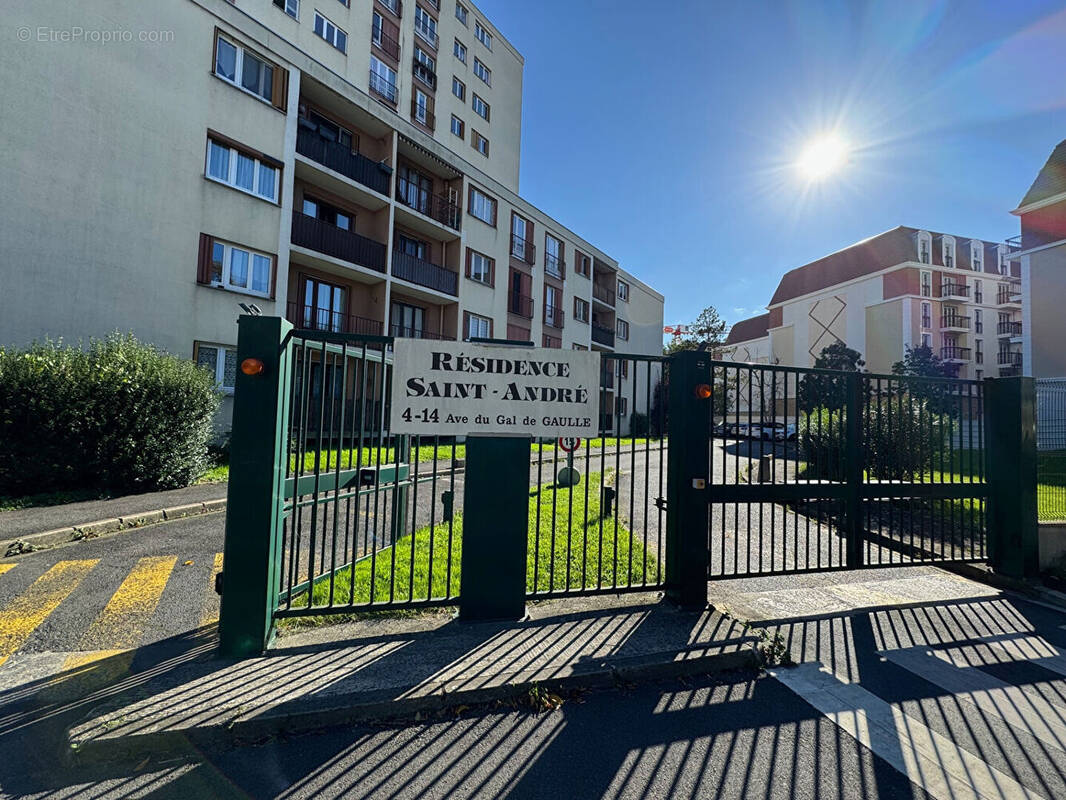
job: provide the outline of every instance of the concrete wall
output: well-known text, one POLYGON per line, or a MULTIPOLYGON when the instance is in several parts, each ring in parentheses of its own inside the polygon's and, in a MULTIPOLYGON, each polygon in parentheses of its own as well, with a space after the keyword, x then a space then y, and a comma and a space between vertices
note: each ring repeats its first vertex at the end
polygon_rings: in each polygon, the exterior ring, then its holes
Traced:
POLYGON ((1026 374, 1036 377, 1066 377, 1066 317, 1063 312, 1063 302, 1066 297, 1066 243, 1035 252, 1023 258, 1023 307, 1023 315, 1028 322, 1024 335, 1024 360, 1026 374))
POLYGON ((866 307, 865 357, 866 369, 871 372, 880 373, 889 373, 893 364, 902 358, 903 350, 902 336, 903 330, 903 299, 866 307))

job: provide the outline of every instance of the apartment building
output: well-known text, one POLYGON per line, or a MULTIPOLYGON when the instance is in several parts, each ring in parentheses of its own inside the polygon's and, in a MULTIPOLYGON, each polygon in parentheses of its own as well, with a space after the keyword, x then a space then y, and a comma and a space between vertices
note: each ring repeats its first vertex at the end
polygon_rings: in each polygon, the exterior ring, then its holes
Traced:
POLYGON ((1022 342, 1025 330, 1018 249, 1014 245, 900 226, 785 273, 768 305, 768 314, 735 323, 726 341, 729 359, 810 367, 823 348, 838 341, 861 353, 869 371, 884 373, 902 359, 908 347, 928 346, 960 377, 975 379, 1020 374, 1023 368, 1022 342))
MULTIPOLYGON (((0 176, 7 190, 0 227, 4 251, 0 344, 21 345, 46 336, 77 340, 122 329, 214 370, 224 389, 233 386, 238 304, 252 303, 299 326, 343 332, 448 339, 482 336, 530 340, 541 346, 646 353, 660 353, 664 298, 582 237, 518 196, 523 58, 473 3, 450 0, 180 0, 163 4, 118 0, 94 0, 76 5, 46 0, 11 9, 10 30, 27 31, 0 53, 9 102, 0 120, 0 176)), ((586 191, 579 180, 563 191, 586 191)))
POLYGON ((1055 148, 1017 208, 1011 212, 1020 218, 1021 235, 1010 242, 1020 248, 1017 254, 1021 264, 1023 316, 1028 322, 1022 337, 1022 362, 1025 374, 1040 378, 1066 376, 1066 315, 1062 306, 1066 296, 1066 141, 1062 141, 1055 148))

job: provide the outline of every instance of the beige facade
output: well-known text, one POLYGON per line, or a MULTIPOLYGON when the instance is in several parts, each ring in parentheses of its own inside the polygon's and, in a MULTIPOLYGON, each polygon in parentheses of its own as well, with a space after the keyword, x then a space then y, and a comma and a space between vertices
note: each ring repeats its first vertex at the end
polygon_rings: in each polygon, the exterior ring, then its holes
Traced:
POLYGON ((13 8, 8 23, 31 34, 0 51, 8 98, 0 123, 0 178, 8 190, 0 223, 4 252, 0 317, 0 344, 22 345, 46 336, 77 340, 125 329, 174 353, 217 365, 223 384, 231 377, 239 303, 251 303, 300 325, 357 333, 456 338, 484 333, 503 338, 516 331, 539 345, 660 353, 663 298, 603 252, 517 196, 521 119, 522 58, 472 3, 463 3, 465 24, 451 1, 416 0, 318 4, 263 0, 179 0, 164 4, 95 0, 77 7, 51 0, 13 8), (371 59, 395 64, 396 103, 382 96, 371 59), (511 216, 516 214, 532 223, 531 247, 517 246, 511 216), (431 53, 425 21, 435 20, 434 81, 416 52, 431 53), (470 145, 475 129, 489 141, 487 157, 470 145), (464 101, 451 94, 453 74, 466 86, 464 101), (488 105, 486 121, 472 106, 474 93, 488 105), (451 131, 452 114, 463 121, 463 139, 451 131), (466 47, 465 63, 454 54, 456 38, 466 47), (512 268, 528 278, 514 291, 512 268))

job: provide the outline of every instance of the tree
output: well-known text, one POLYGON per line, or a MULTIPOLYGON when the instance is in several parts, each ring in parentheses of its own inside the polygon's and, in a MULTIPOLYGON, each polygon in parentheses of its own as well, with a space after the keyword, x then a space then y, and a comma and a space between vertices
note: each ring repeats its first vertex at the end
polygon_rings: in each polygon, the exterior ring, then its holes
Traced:
POLYGON ((959 410, 952 398, 953 384, 940 379, 955 377, 954 369, 935 355, 930 347, 924 345, 917 347, 906 347, 904 359, 895 363, 892 368, 892 374, 907 378, 915 378, 919 380, 906 380, 898 389, 900 394, 909 394, 914 397, 927 401, 929 409, 934 412, 955 416, 959 410))
MULTIPOLYGON (((817 373, 808 373, 801 380, 798 387, 797 402, 800 410, 807 412, 820 407, 832 409, 842 409, 846 403, 846 382, 844 378, 817 373)), ((866 364, 860 353, 850 348, 840 340, 822 349, 813 366, 820 369, 848 372, 860 372, 866 364)))
POLYGON ((711 350, 722 347, 725 341, 726 324, 717 311, 713 306, 708 306, 700 314, 694 323, 687 326, 689 333, 673 337, 669 343, 664 347, 664 354, 668 355, 685 350, 695 350, 702 344, 706 345, 705 350, 711 350))

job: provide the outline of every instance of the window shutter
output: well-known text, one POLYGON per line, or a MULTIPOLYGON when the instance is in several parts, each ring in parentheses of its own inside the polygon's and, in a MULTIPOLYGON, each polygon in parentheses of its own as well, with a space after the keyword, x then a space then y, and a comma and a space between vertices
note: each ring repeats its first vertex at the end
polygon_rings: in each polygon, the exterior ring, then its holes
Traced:
POLYGON ((213 241, 212 237, 205 233, 201 233, 200 236, 197 266, 197 283, 205 285, 210 284, 210 271, 213 241))
POLYGON ((277 273, 278 271, 278 256, 274 256, 272 260, 271 275, 269 300, 276 300, 277 273))
POLYGON ((274 106, 283 112, 287 112, 287 99, 289 75, 287 70, 279 66, 275 65, 273 69, 272 88, 272 101, 274 106))
POLYGON ((469 324, 470 312, 464 310, 463 315, 463 328, 461 338, 461 340, 469 340, 469 324))

